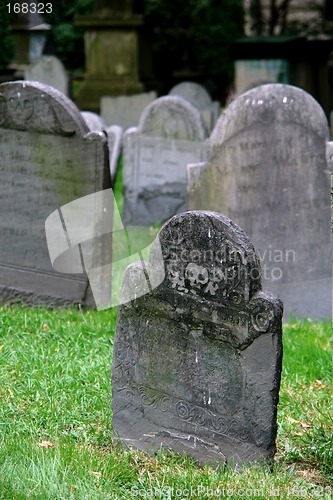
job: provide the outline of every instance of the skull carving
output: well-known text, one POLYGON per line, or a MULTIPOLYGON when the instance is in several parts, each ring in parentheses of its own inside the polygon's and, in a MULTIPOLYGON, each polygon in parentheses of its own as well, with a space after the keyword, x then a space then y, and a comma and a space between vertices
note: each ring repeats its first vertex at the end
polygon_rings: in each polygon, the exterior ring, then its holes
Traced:
POLYGON ((187 278, 190 282, 191 286, 198 288, 202 285, 207 283, 209 278, 208 277, 208 270, 205 268, 197 265, 193 263, 189 263, 191 264, 188 264, 185 270, 185 278, 187 278))

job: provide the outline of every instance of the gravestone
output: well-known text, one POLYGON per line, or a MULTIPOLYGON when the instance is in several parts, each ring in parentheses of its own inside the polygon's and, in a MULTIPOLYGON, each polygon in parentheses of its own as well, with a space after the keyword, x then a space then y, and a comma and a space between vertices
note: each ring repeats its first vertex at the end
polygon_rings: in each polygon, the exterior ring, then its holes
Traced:
POLYGON ((124 164, 123 179, 124 194, 123 209, 123 219, 125 224, 135 224, 146 225, 167 220, 171 216, 186 209, 186 165, 195 161, 203 161, 206 157, 206 130, 199 110, 186 100, 176 96, 167 96, 154 100, 142 113, 138 127, 128 129, 125 133, 123 139, 124 164))
POLYGON ((326 156, 328 168, 331 171, 329 172, 333 172, 333 141, 328 141, 326 144, 326 156))
POLYGON ((112 184, 114 183, 117 172, 118 164, 122 148, 122 140, 123 130, 121 126, 115 125, 107 127, 102 117, 96 113, 87 111, 83 111, 81 114, 91 132, 102 132, 102 131, 106 134, 107 138, 109 153, 109 166, 112 184))
POLYGON ((106 131, 108 143, 109 151, 109 160, 110 172, 112 183, 114 182, 117 174, 117 170, 121 153, 122 151, 122 146, 123 128, 117 125, 112 125, 114 126, 106 127, 106 131))
MULTIPOLYGON (((1 236, 0 265, 0 302, 24 302, 30 305, 41 303, 49 305, 60 305, 78 303, 93 303, 86 274, 64 274, 52 268, 47 245, 45 230, 45 222, 49 215, 72 201, 110 187, 107 140, 103 133, 91 133, 76 106, 65 96, 54 88, 34 82, 20 81, 0 84, 0 178, 1 200, 0 232, 1 236)), ((72 235, 63 231, 63 247, 73 244, 72 235)))
POLYGON ((201 464, 217 465, 223 463, 236 464, 264 460, 271 461, 275 453, 276 419, 282 360, 282 302, 273 295, 261 290, 260 266, 255 250, 245 233, 227 217, 213 212, 195 211, 176 215, 163 226, 152 248, 149 262, 131 265, 127 269, 122 286, 123 302, 119 308, 114 346, 112 373, 113 428, 115 436, 122 444, 145 450, 157 451, 161 446, 181 454, 185 453, 194 458, 201 464), (159 286, 147 283, 146 277, 151 276, 156 280, 165 271, 165 278, 159 286), (144 288, 149 291, 142 296, 144 288))
POLYGON ((105 96, 101 98, 101 114, 105 122, 109 125, 117 125, 122 127, 125 129, 136 126, 138 125, 141 115, 144 110, 152 101, 156 99, 157 95, 155 91, 150 91, 152 92, 143 93, 127 96, 116 96, 118 97, 105 96))
POLYGON ((264 287, 282 297, 285 307, 286 318, 291 314, 314 318, 328 318, 331 314, 331 288, 329 172, 326 157, 326 142, 328 138, 328 127, 325 115, 318 103, 306 92, 293 86, 278 84, 269 84, 250 90, 233 101, 219 119, 210 137, 211 155, 206 164, 188 166, 188 209, 204 209, 218 211, 230 217, 246 231, 258 252, 262 262, 264 287))
POLYGON ((85 121, 88 127, 91 132, 99 132, 106 129, 106 125, 102 117, 96 113, 88 111, 83 111, 82 110, 81 115, 85 121))
POLYGON ((26 69, 24 75, 25 80, 34 81, 51 86, 68 96, 69 92, 69 82, 68 75, 64 66, 60 60, 56 57, 51 55, 44 55, 26 69))
POLYGON ((202 114, 208 131, 210 132, 214 127, 220 113, 220 103, 216 101, 213 102, 207 90, 201 85, 194 82, 186 81, 187 82, 182 82, 176 85, 169 91, 169 95, 177 95, 186 99, 193 103, 198 107, 202 114))

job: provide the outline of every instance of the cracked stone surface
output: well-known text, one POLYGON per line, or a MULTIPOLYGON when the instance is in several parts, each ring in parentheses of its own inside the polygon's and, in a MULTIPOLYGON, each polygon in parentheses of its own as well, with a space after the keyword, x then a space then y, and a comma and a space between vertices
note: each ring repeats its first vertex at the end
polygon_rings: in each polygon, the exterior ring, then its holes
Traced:
POLYGON ((272 461, 275 452, 276 418, 282 361, 282 302, 273 295, 262 291, 260 265, 254 248, 245 233, 227 217, 213 212, 195 211, 177 215, 168 221, 161 230, 151 251, 149 262, 129 265, 122 284, 125 295, 135 297, 135 290, 139 290, 150 276, 160 272, 160 248, 162 249, 165 278, 159 286, 150 288, 150 292, 119 307, 113 355, 112 380, 113 429, 115 437, 123 444, 144 450, 157 450, 161 447, 194 457, 199 463, 216 465, 222 463, 238 464, 263 460, 272 461))

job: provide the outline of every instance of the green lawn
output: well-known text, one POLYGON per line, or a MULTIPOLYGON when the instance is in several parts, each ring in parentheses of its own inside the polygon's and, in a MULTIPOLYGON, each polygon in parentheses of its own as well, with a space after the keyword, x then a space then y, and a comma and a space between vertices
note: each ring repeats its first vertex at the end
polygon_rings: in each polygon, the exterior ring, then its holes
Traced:
POLYGON ((189 498, 331 498, 333 461, 331 394, 331 323, 294 321, 284 327, 284 352, 283 373, 278 416, 279 427, 276 463, 271 472, 266 466, 244 469, 240 474, 227 469, 198 468, 192 460, 169 453, 159 453, 152 457, 139 452, 118 449, 112 444, 110 371, 116 310, 92 311, 30 309, 15 307, 2 307, 0 311, 0 498, 12 500, 21 499, 66 499, 189 498))

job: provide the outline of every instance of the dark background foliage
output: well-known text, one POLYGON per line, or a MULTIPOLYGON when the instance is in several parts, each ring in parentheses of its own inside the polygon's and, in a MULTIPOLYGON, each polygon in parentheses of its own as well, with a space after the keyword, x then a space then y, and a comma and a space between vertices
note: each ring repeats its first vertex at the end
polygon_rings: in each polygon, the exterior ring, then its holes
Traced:
POLYGON ((0 3, 0 68, 5 68, 9 64, 12 59, 13 55, 13 44, 9 29, 9 16, 7 7, 4 1, 0 3))
MULTIPOLYGON (((243 34, 244 17, 242 0, 172 0, 134 0, 134 13, 145 13, 145 28, 150 37, 153 51, 153 67, 156 78, 168 85, 173 84, 177 74, 180 81, 184 75, 192 75, 193 79, 204 81, 210 78, 221 79, 226 86, 233 80, 233 66, 228 53, 229 44, 243 34)), ((73 2, 66 0, 57 0, 53 5, 52 13, 45 15, 45 21, 51 25, 51 30, 46 47, 45 52, 57 54, 68 70, 85 70, 83 31, 75 25, 74 20, 76 15, 90 14, 94 9, 94 0, 77 0, 73 2)), ((9 63, 12 57, 10 37, 4 35, 8 26, 8 15, 3 4, 0 19, 1 32, 0 45, 0 63, 4 66, 9 63)))

